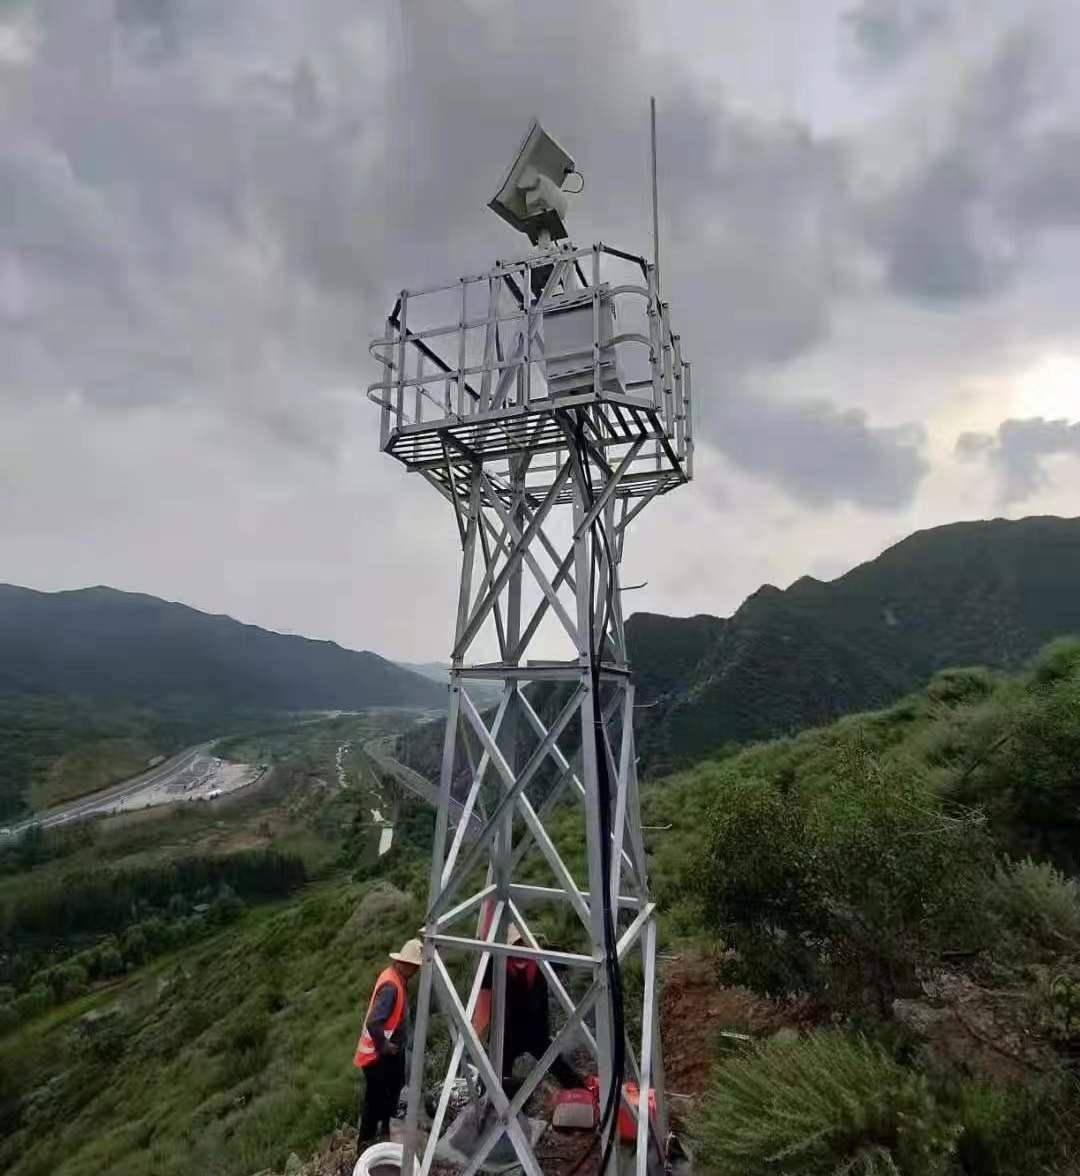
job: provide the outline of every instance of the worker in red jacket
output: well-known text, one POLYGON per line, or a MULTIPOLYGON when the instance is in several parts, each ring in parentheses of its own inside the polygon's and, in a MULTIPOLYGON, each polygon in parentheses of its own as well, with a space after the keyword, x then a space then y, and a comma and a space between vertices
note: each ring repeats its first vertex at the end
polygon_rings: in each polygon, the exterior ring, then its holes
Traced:
POLYGON ((405 1078, 405 1048, 410 1031, 407 985, 422 964, 422 943, 412 938, 397 952, 389 953, 391 962, 380 974, 376 981, 354 1057, 354 1065, 363 1070, 365 1078, 364 1098, 359 1134, 361 1147, 380 1137, 389 1137, 389 1121, 396 1110, 405 1078))
MULTIPOLYGON (((518 1057, 528 1054, 539 1061, 551 1044, 548 984, 535 959, 530 957, 509 956, 507 960, 506 1008, 503 1053, 503 1090, 511 1095, 517 1086, 512 1074, 514 1063, 518 1057)), ((479 1035, 486 1029, 490 1020, 493 971, 489 964, 473 1019, 473 1025, 479 1035)), ((548 1073, 565 1090, 584 1086, 584 1080, 561 1055, 556 1055, 548 1073)), ((517 926, 511 925, 507 937, 508 946, 520 945, 523 938, 517 926)))

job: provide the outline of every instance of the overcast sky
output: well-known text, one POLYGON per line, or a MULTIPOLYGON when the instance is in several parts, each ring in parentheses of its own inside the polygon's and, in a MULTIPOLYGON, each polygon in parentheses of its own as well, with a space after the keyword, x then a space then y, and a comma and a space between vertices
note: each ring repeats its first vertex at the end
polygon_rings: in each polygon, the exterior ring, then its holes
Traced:
POLYGON ((699 435, 696 482, 648 508, 627 545, 625 581, 650 580, 633 605, 658 611, 729 613, 763 581, 785 586, 804 572, 830 579, 919 527, 993 515, 1080 514, 1080 8, 1071 0, 738 0, 659 3, 655 0, 0 0, 0 580, 51 590, 105 583, 406 659, 447 656, 459 555, 449 510, 430 488, 377 451, 377 414, 362 392, 376 375, 366 351, 398 289, 479 270, 525 243, 484 207, 534 113, 575 157, 588 182, 569 220, 575 240, 648 248, 647 99, 658 96, 664 284, 694 372, 699 435))

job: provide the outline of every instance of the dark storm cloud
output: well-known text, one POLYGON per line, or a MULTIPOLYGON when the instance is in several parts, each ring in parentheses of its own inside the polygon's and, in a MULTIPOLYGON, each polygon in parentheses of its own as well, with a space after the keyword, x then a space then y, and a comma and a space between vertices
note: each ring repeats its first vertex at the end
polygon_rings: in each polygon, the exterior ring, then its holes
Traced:
POLYGON ((945 25, 949 18, 950 5, 939 0, 864 0, 846 13, 844 19, 852 37, 865 60, 874 67, 887 68, 900 64, 920 49, 925 42, 945 25))
POLYGON ((116 0, 115 12, 118 23, 132 39, 133 44, 129 47, 149 56, 170 54, 176 52, 179 47, 179 33, 180 19, 177 0, 116 0))
POLYGON ((1051 130, 1034 144, 1018 168, 1009 190, 1010 210, 1017 223, 1032 228, 1080 228, 1080 126, 1051 130))
POLYGON ((197 38, 218 34, 229 24, 229 9, 236 6, 222 3, 217 0, 112 0, 115 22, 126 53, 147 64, 162 63, 191 48, 197 38))
POLYGON ((1043 62, 1042 45, 1032 31, 1024 29, 1006 39, 988 65, 973 71, 964 86, 945 142, 893 190, 867 209, 867 235, 884 260, 890 285, 899 293, 917 299, 944 302, 983 297, 1002 289, 1017 273, 1024 249, 1023 230, 1010 213, 1009 191, 1020 160, 1034 149, 1025 121, 1035 102, 1034 80, 1043 62))
POLYGON ((865 414, 858 410, 839 411, 828 403, 809 401, 793 404, 741 396, 728 401, 717 414, 717 445, 733 464, 777 482, 793 496, 813 506, 822 507, 848 501, 873 510, 896 510, 909 504, 929 466, 922 452, 925 439, 922 430, 915 426, 876 429, 868 424, 865 414))
MULTIPOLYGON (((286 445, 325 455, 341 444, 341 408, 317 394, 325 387, 360 389, 369 376, 366 342, 399 288, 467 272, 521 248, 516 237, 482 211, 489 190, 534 112, 577 155, 588 184, 571 217, 575 236, 640 248, 648 242, 646 95, 659 95, 666 290, 698 375, 700 434, 805 504, 851 501, 876 509, 909 502, 926 469, 918 430, 884 428, 823 401, 801 402, 769 393, 767 374, 829 345, 835 305, 867 289, 857 263, 870 249, 893 291, 916 300, 950 303, 991 296, 1021 273, 1033 234, 1074 220, 1080 207, 1067 125, 1028 125, 1040 106, 1041 41, 1027 31, 1005 38, 986 63, 971 67, 937 149, 870 201, 856 190, 860 144, 818 134, 799 122, 757 119, 643 50, 635 15, 617 3, 552 0, 539 24, 532 6, 447 2, 423 6, 323 0, 317 7, 189 0, 53 0, 34 9, 40 37, 32 63, 0 78, 0 205, 13 223, 0 324, 15 380, 4 395, 55 395, 71 389, 106 407, 166 402, 205 405, 286 445)), ((868 54, 903 56, 944 26, 946 6, 868 1, 847 13, 848 27, 868 54)))
POLYGON ((727 368, 791 360, 822 342, 829 332, 830 304, 839 287, 850 230, 845 221, 850 208, 846 152, 839 144, 817 138, 799 124, 770 125, 720 109, 714 112, 711 125, 701 126, 693 156, 696 175, 680 195, 673 238, 680 284, 689 276, 711 321, 708 329, 694 334, 710 339, 727 368))
MULTIPOLYGON (((530 116, 536 111, 581 159, 589 189, 574 214, 577 235, 641 247, 647 239, 646 94, 654 89, 660 98, 665 238, 679 322, 701 370, 735 393, 748 372, 801 356, 825 340, 851 225, 846 150, 794 123, 767 123, 703 98, 684 76, 642 53, 635 24, 617 4, 555 0, 540 26, 527 6, 500 9, 498 21, 483 5, 384 6, 371 12, 337 0, 320 5, 321 20, 276 29, 261 5, 236 3, 224 18, 202 0, 124 0, 119 4, 42 5, 38 57, 11 86, 13 116, 65 180, 36 207, 13 246, 20 273, 35 295, 21 314, 12 346, 15 368, 40 391, 75 386, 104 405, 202 399, 284 443, 330 452, 339 440, 340 415, 309 395, 313 383, 360 384, 366 379, 366 341, 397 288, 463 272, 521 247, 479 209, 530 116), (361 64, 351 56, 357 40, 375 48, 361 64)), ((786 445, 842 437, 844 459, 786 474, 764 445, 743 446, 743 460, 805 502, 906 500, 887 442, 868 425, 841 427, 838 409, 776 404, 758 422, 761 436, 782 417, 786 445), (883 486, 846 470, 885 469, 883 486)), ((14 192, 37 192, 41 167, 15 153, 6 158, 14 192)), ((723 424, 705 386, 699 424, 706 440, 723 424)))
POLYGON ((989 294, 1001 288, 1016 271, 1016 247, 1011 227, 1001 222, 992 197, 986 190, 977 164, 961 151, 938 157, 892 197, 872 222, 871 238, 882 247, 888 267, 888 279, 895 290, 911 297, 933 300, 959 300, 989 294))
POLYGON ((969 69, 942 143, 890 191, 863 207, 867 239, 883 259, 891 288, 908 298, 946 305, 990 297, 1010 287, 1026 271, 1043 230, 1078 226, 1080 219, 1080 131, 1075 107, 1063 93, 1064 74, 1049 32, 1029 22, 1004 35, 987 62, 969 69))
MULTIPOLYGON (((340 443, 342 409, 319 394, 326 387, 360 382, 366 342, 355 326, 366 319, 372 204, 364 195, 362 155, 350 156, 360 132, 340 115, 326 127, 319 122, 319 80, 307 59, 263 44, 256 6, 233 6, 227 19, 204 1, 118 4, 99 2, 76 6, 46 3, 35 9, 37 42, 33 61, 0 77, 0 213, 4 213, 0 250, 19 296, 12 315, 0 310, 9 377, 4 396, 37 398, 77 393, 89 403, 112 409, 175 402, 230 418, 242 426, 236 442, 259 436, 324 457, 340 443), (170 52, 145 54, 146 38, 160 35, 170 52), (264 62, 284 58, 278 88, 264 83, 277 77, 264 62)), ((343 105, 355 125, 361 91, 347 93, 343 105)))
POLYGON ((1037 417, 1025 419, 1010 419, 1001 423, 994 434, 968 432, 961 435, 956 442, 956 454, 964 460, 987 460, 1000 476, 1000 497, 1004 503, 1018 502, 1028 498, 1050 481, 1043 464, 1043 458, 1064 454, 1080 456, 1080 424, 1061 419, 1050 420, 1037 417))
POLYGON ((0 222, 5 226, 3 244, 15 253, 33 258, 35 268, 40 274, 68 278, 80 274, 92 275, 114 296, 123 271, 118 229, 106 206, 96 193, 81 186, 73 175, 67 158, 32 141, 11 139, 0 155, 0 222))

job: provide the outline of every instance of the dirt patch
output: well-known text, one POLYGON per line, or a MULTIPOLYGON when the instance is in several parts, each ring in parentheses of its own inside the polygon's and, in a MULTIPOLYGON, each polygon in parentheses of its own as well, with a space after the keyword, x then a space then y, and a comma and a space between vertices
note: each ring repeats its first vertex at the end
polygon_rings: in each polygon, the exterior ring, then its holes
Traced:
POLYGON ((352 1127, 343 1127, 334 1132, 319 1151, 304 1163, 298 1163, 295 1157, 291 1157, 286 1167, 280 1172, 264 1171, 257 1176, 302 1176, 351 1176, 357 1157, 357 1130, 352 1127))
POLYGON ((1057 1069, 1058 1059, 1048 1042, 1032 1034, 1027 992, 997 990, 981 986, 970 977, 942 970, 922 979, 922 999, 894 1001, 893 1012, 896 1020, 927 1042, 929 1063, 944 1069, 976 1074, 1001 1082, 1023 1082, 1057 1069))
POLYGON ((600 1166, 601 1153, 596 1134, 589 1132, 548 1129, 536 1147, 537 1158, 544 1173, 572 1173, 576 1176, 596 1176, 600 1166))
POLYGON ((772 1001, 743 988, 722 986, 716 979, 723 959, 709 953, 687 953, 669 964, 663 972, 660 999, 660 1015, 667 1089, 673 1096, 671 1112, 677 1117, 707 1088, 710 1074, 716 1061, 724 1031, 757 1037, 768 1036, 782 1029, 809 1027, 820 1020, 820 1013, 806 1000, 772 1001))

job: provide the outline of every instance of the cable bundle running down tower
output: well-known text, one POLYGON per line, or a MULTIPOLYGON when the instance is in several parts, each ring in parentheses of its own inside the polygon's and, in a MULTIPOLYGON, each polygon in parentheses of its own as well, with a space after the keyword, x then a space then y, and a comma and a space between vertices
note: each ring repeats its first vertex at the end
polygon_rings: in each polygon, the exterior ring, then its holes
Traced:
POLYGON ((403 1169, 428 1174, 445 1131, 451 1085, 468 1061, 475 1067, 491 1105, 463 1172, 472 1176, 505 1137, 528 1176, 541 1173, 522 1110, 559 1054, 582 1040, 596 1057, 604 1164, 610 1159, 619 1111, 636 1122, 635 1151, 638 1176, 662 1166, 667 1128, 656 999, 656 924, 641 829, 633 729, 634 692, 627 657, 618 573, 629 526, 653 498, 687 482, 692 474, 691 377, 659 293, 654 262, 601 244, 580 248, 566 241, 564 181, 574 162, 534 123, 492 207, 535 243, 529 256, 441 286, 402 292, 372 350, 383 372, 368 394, 381 408, 381 447, 434 486, 451 507, 462 551, 447 720, 409 1089, 403 1169), (566 1016, 550 1047, 511 1098, 502 1085, 508 956, 534 960, 566 1016), (583 816, 586 877, 577 877, 547 829, 552 813, 575 802, 583 816), (445 1075, 424 1074, 431 1018, 436 1005, 448 1021, 452 1045, 445 1075), (557 949, 541 944, 534 927, 538 910, 563 907, 575 929, 557 949), (622 964, 638 957, 644 979, 640 1010, 623 1007, 622 964), (490 972, 491 1036, 485 1045, 473 1027, 473 1015, 490 972), (425 1082, 442 1090, 423 1148, 418 1125, 425 1082), (476 682, 501 683, 500 703, 484 713, 473 696, 476 682), (624 1078, 640 1091, 641 1116, 624 1095, 624 1078))

